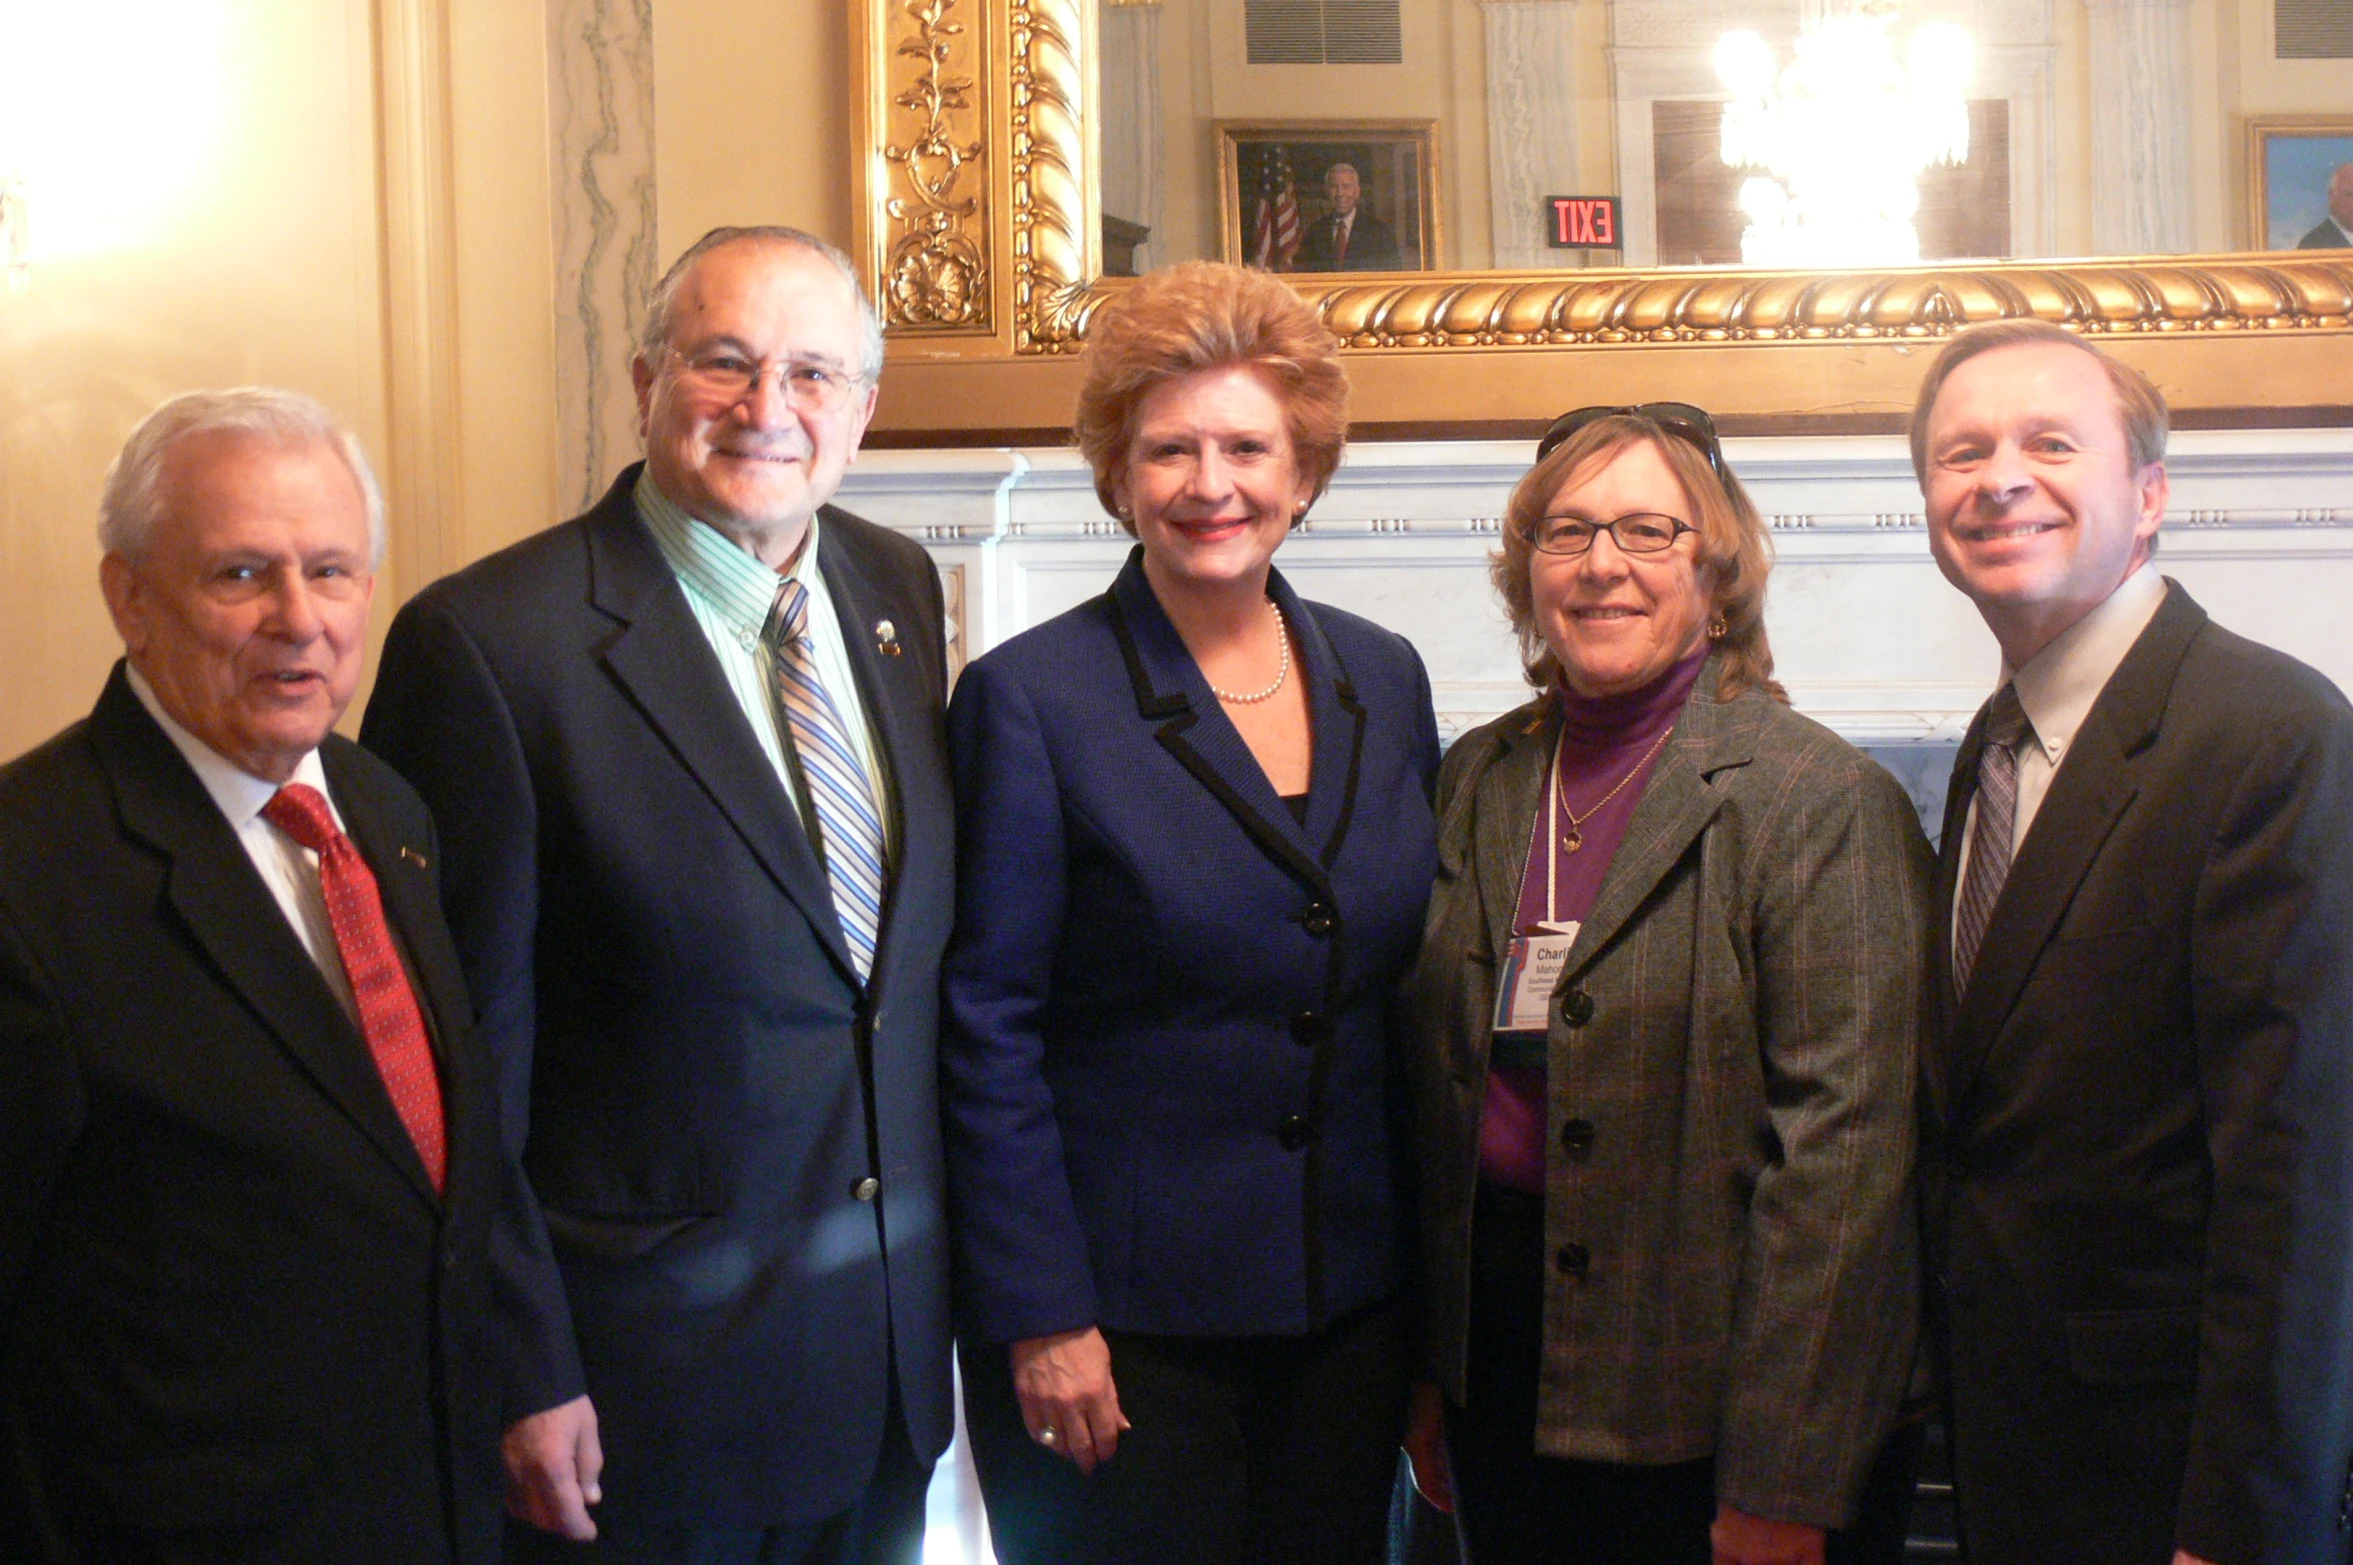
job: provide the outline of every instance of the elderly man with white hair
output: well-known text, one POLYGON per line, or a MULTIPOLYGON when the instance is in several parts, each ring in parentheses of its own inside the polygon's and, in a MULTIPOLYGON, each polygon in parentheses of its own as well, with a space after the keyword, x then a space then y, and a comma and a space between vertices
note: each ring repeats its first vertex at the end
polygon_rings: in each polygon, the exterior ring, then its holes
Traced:
POLYGON ((101 588, 125 648, 90 717, 0 770, 0 1551, 10 1561, 286 1560, 451 1565, 497 1558, 499 1438, 502 1388, 528 1378, 487 1334, 492 1246, 523 1271, 546 1263, 544 1234, 497 1131, 496 1100, 439 907, 434 827, 414 792, 332 728, 357 689, 383 529, 381 500, 357 441, 319 404, 290 392, 245 388, 175 397, 135 430, 109 473, 101 505, 101 588))

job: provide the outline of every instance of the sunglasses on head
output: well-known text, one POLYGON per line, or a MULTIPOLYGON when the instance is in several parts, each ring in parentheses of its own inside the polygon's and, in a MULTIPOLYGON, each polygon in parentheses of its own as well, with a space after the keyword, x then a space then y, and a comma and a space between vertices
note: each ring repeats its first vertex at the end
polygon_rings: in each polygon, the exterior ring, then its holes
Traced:
POLYGON ((1729 489, 1729 477, 1712 417, 1704 410, 1688 403, 1666 401, 1624 406, 1589 406, 1565 413, 1554 421, 1539 442, 1535 459, 1540 462, 1584 427, 1608 417, 1629 416, 1643 418, 1699 450, 1720 482, 1729 489))

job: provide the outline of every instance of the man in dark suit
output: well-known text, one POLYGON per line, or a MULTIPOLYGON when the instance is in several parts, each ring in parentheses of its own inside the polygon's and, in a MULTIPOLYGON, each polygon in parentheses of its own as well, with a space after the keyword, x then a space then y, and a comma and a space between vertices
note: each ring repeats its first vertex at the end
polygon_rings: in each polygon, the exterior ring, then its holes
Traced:
MULTIPOLYGON (((952 831, 942 734, 944 610, 936 571, 919 546, 828 505, 873 410, 881 333, 841 254, 797 230, 717 230, 685 253, 655 292, 634 372, 648 454, 591 510, 425 590, 393 625, 362 737, 434 802, 445 824, 445 900, 562 1268, 562 1290, 521 1302, 576 1337, 596 1412, 565 1408, 511 1430, 506 1447, 518 1505, 532 1519, 621 1560, 913 1561, 929 1467, 950 1435, 947 1292, 935 1062, 938 964, 951 917, 952 831), (603 1504, 593 1525, 585 1509, 601 1451, 603 1504)), ((577 1546, 517 1528, 511 1553, 568 1558, 577 1546)))
POLYGON ((2324 249, 2353 247, 2353 162, 2335 168, 2330 184, 2328 196, 2328 215, 2299 241, 2298 249, 2324 249))
POLYGON ((1923 1068, 1923 1196, 1935 1331, 1948 1381, 1960 1528, 1973 1565, 2345 1560, 2353 1464, 2353 1343, 2343 1327, 2353 1272, 2353 710, 2322 675, 2218 626, 2151 562, 2167 497, 2164 402, 2147 379, 2055 326, 2011 321, 1961 334, 1931 368, 1911 428, 1935 558, 2001 643, 2003 683, 1962 744, 1944 821, 1942 1028, 1923 1068))
POLYGON ((142 423, 114 464, 102 499, 103 591, 126 648, 91 716, 0 771, 0 1424, 0 1556, 14 1562, 285 1560, 445 1565, 497 1559, 501 1418, 542 1405, 499 1401, 520 1379, 576 1391, 577 1367, 561 1361, 518 1375, 490 1336, 492 1244, 503 1246, 521 1284, 553 1269, 496 1124, 496 1098, 438 905, 434 828, 417 797, 383 764, 329 731, 355 692, 382 532, 381 503, 355 440, 307 397, 249 388, 175 398, 142 423))
POLYGON ((1394 228, 1361 208, 1361 183, 1357 170, 1346 162, 1334 164, 1326 173, 1325 186, 1331 212, 1308 228, 1291 269, 1302 272, 1326 272, 1396 270, 1401 264, 1394 228))

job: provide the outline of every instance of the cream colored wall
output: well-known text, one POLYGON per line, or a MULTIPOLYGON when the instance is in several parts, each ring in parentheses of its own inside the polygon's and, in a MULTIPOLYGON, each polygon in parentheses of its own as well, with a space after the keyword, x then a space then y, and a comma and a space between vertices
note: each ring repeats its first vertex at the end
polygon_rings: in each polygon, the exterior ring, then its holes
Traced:
MULTIPOLYGON (((14 755, 87 710, 119 649, 96 592, 95 502, 104 468, 127 431, 160 399, 195 386, 276 381, 314 393, 345 414, 374 452, 382 451, 385 431, 370 19, 368 0, 228 0, 211 6, 144 0, 154 10, 179 9, 201 34, 195 65, 217 73, 215 125, 175 114, 181 105, 110 92, 102 50, 81 55, 71 37, 36 38, 57 57, 17 61, 111 118, 157 114, 146 135, 206 138, 200 200, 168 199, 131 213, 96 248, 40 251, 23 292, 0 291, 0 677, 0 755, 14 755)), ((136 29, 140 4, 107 7, 112 28, 136 29)), ((107 167, 82 166, 79 178, 106 180, 107 167)), ((42 243, 43 206, 33 207, 35 245, 42 243)))

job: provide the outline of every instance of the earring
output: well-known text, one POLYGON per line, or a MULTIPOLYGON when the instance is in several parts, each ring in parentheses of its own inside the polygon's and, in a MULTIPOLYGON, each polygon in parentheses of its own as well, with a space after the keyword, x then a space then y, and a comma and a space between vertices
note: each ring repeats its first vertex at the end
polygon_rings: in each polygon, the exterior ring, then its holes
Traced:
POLYGON ((1712 641, 1721 640, 1728 632, 1728 624, 1720 615, 1710 619, 1706 629, 1707 638, 1712 641))

